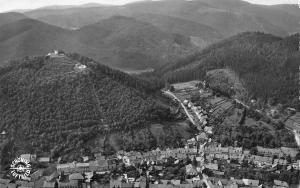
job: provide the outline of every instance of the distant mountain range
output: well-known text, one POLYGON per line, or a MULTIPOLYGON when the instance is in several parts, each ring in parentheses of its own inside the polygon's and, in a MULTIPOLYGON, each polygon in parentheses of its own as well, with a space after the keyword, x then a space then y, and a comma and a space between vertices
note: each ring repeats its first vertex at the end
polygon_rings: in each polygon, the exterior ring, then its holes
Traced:
POLYGON ((87 56, 95 58, 103 63, 113 67, 133 69, 137 69, 152 68, 190 53, 196 46, 191 43, 190 38, 179 34, 174 34, 165 32, 148 23, 131 18, 119 16, 115 16, 91 25, 83 27, 78 30, 68 30, 31 19, 19 19, 19 17, 13 18, 17 21, 6 24, 0 27, 0 60, 3 62, 11 59, 25 57, 23 56, 41 55, 46 54, 54 49, 62 49, 71 52, 79 52, 87 56))
POLYGON ((7 24, 15 22, 19 20, 27 18, 26 16, 20 13, 14 12, 10 12, 12 13, 0 13, 0 27, 7 24))
MULTIPOLYGON (((122 6, 97 7, 97 6, 85 8, 86 7, 80 7, 61 9, 40 9, 27 12, 25 14, 29 17, 43 21, 47 23, 66 28, 77 28, 97 22, 101 19, 104 19, 114 15, 123 15, 137 18, 142 14, 155 14, 175 17, 209 26, 221 33, 226 37, 231 36, 244 31, 262 31, 281 36, 291 32, 296 32, 298 27, 298 22, 300 15, 297 5, 280 5, 268 6, 251 4, 240 0, 198 0, 194 1, 176 0, 165 0, 161 1, 143 1, 122 6)), ((162 21, 157 19, 151 21, 158 21, 157 25, 162 21)))
POLYGON ((173 0, 165 0, 161 1, 143 1, 122 6, 109 6, 97 4, 88 4, 80 6, 56 6, 46 7, 22 13, 10 13, 0 14, 0 58, 1 64, 11 59, 44 54, 54 49, 63 49, 67 51, 77 52, 96 59, 102 63, 115 68, 133 70, 140 69, 157 68, 167 63, 172 62, 230 36, 246 31, 260 31, 280 36, 286 36, 297 31, 300 14, 297 6, 290 5, 266 6, 250 4, 239 0, 199 0, 195 1, 173 0))

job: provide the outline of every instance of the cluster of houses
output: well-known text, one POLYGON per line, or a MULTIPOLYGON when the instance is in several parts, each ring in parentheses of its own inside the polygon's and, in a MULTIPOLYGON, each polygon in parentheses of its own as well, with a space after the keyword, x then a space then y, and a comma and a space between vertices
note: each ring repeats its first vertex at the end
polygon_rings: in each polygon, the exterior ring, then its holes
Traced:
POLYGON ((37 157, 37 155, 35 154, 21 154, 20 157, 27 160, 27 161, 32 162, 46 163, 50 163, 51 161, 50 157, 37 157))
POLYGON ((63 51, 59 50, 53 50, 53 51, 48 53, 46 56, 46 58, 58 58, 65 57, 65 53, 63 51))
POLYGON ((74 68, 76 70, 79 72, 85 71, 87 68, 87 66, 83 64, 79 63, 77 63, 74 68))
MULTIPOLYGON (((132 182, 127 182, 123 180, 125 179, 119 178, 115 180, 111 180, 110 184, 110 188, 146 188, 148 183, 149 187, 150 188, 200 188, 204 187, 219 188, 229 188, 248 187, 262 187, 262 185, 260 186, 260 184, 259 180, 245 179, 229 179, 231 180, 226 179, 214 178, 201 179, 198 177, 194 177, 196 178, 188 179, 183 180, 185 181, 177 180, 162 180, 152 181, 146 182, 146 178, 139 178, 136 180, 132 182)), ((286 182, 282 182, 278 180, 274 180, 277 184, 286 185, 288 184, 286 182)))
POLYGON ((288 170, 292 168, 300 171, 300 160, 294 160, 298 152, 298 148, 290 148, 282 147, 277 149, 273 149, 265 148, 258 146, 256 155, 250 154, 250 150, 245 150, 241 147, 225 147, 217 146, 212 144, 201 149, 194 147, 190 148, 188 147, 182 148, 161 150, 157 149, 146 153, 141 154, 140 152, 127 152, 121 151, 117 154, 119 159, 123 159, 124 163, 128 165, 132 165, 140 163, 143 161, 151 162, 152 161, 164 162, 167 158, 172 157, 178 160, 186 159, 195 160, 203 166, 212 170, 218 170, 218 166, 215 161, 225 160, 229 163, 234 160, 241 164, 245 161, 249 163, 253 163, 256 167, 260 168, 267 167, 274 168, 278 165, 286 165, 288 170), (202 154, 204 154, 205 164, 201 164, 203 160, 202 154), (291 161, 287 160, 290 156, 291 161))
MULTIPOLYGON (((59 173, 55 172, 48 176, 43 177, 44 181, 40 183, 33 182, 19 181, 12 181, 4 179, 0 179, 0 188, 148 188, 199 188, 205 187, 218 188, 232 188, 247 187, 252 188, 263 187, 259 180, 247 179, 233 179, 235 178, 227 179, 217 178, 213 177, 201 178, 198 176, 190 179, 180 180, 171 179, 173 180, 155 180, 141 176, 138 178, 128 178, 126 174, 123 175, 116 178, 110 178, 110 182, 103 184, 95 180, 94 178, 96 174, 94 173, 87 174, 75 173, 66 175, 63 173, 59 173)), ((289 186, 286 182, 278 180, 274 180, 274 184, 273 188, 288 188, 289 186)))
POLYGON ((287 165, 287 168, 293 168, 300 171, 300 160, 295 160, 296 155, 300 151, 296 148, 291 148, 283 147, 274 149, 264 148, 257 145, 257 155, 250 154, 250 150, 244 150, 240 147, 219 147, 211 146, 209 147, 205 147, 203 151, 207 154, 206 157, 207 161, 213 161, 214 159, 229 160, 231 159, 236 160, 241 164, 245 159, 249 162, 253 162, 257 167, 265 167, 269 166, 274 168, 277 165, 287 165), (288 160, 290 157, 290 161, 288 160))
MULTIPOLYGON (((224 174, 218 161, 225 160, 230 164, 232 159, 241 163, 245 160, 253 162, 258 167, 263 167, 267 165, 274 167, 274 165, 284 165, 295 169, 300 170, 300 160, 294 161, 298 151, 297 149, 283 147, 275 149, 270 149, 261 147, 257 147, 257 155, 251 155, 249 150, 244 150, 240 147, 222 147, 219 145, 208 144, 207 146, 198 148, 196 147, 190 147, 162 150, 158 149, 143 153, 135 151, 125 152, 127 151, 118 151, 115 155, 107 157, 97 153, 92 160, 87 157, 81 163, 77 162, 56 165, 56 171, 49 176, 43 176, 42 172, 38 170, 31 175, 31 182, 22 183, 22 181, 14 182, 7 180, 0 180, 0 188, 67 188, 86 188, 97 187, 101 188, 105 187, 116 188, 130 188, 134 187, 138 188, 146 188, 146 182, 144 177, 139 178, 129 177, 125 174, 121 179, 111 179, 110 184, 104 185, 92 179, 98 173, 110 175, 110 172, 118 168, 120 163, 126 166, 139 166, 136 164, 147 164, 149 167, 148 171, 154 171, 162 173, 165 167, 163 165, 170 157, 174 158, 175 165, 181 161, 191 160, 196 162, 197 166, 191 164, 185 165, 185 174, 191 176, 191 179, 179 180, 165 180, 153 178, 149 176, 148 187, 159 188, 186 188, 205 187, 209 186, 214 187, 260 187, 259 180, 243 179, 237 180, 232 178, 231 180, 221 178, 224 174), (215 175, 215 177, 209 177, 206 179, 200 178, 199 175, 205 169, 210 169, 215 175), (37 180, 43 180, 37 186, 34 182, 37 180), (287 156, 290 156, 293 162, 286 159, 287 156)), ((25 154, 20 156, 30 161, 37 161, 39 158, 31 154, 25 154)), ((288 187, 287 183, 277 180, 274 183, 274 187, 288 187)), ((47 160, 42 160, 48 162, 51 158, 47 158, 47 160)))
POLYGON ((88 161, 90 160, 86 157, 88 159, 84 159, 84 162, 79 163, 75 162, 62 164, 57 164, 56 169, 57 167, 57 172, 72 173, 76 173, 95 172, 108 172, 116 168, 116 158, 113 156, 107 158, 99 153, 95 155, 96 159, 94 160, 88 161))
POLYGON ((0 188, 34 188, 34 182, 22 181, 18 180, 16 181, 12 181, 8 179, 1 179, 0 177, 0 188))
POLYGON ((200 131, 201 130, 205 127, 206 127, 211 131, 207 131, 206 129, 206 133, 212 134, 211 127, 209 127, 207 126, 208 122, 208 114, 206 110, 202 109, 202 107, 200 106, 196 106, 190 101, 186 99, 183 102, 183 103, 188 109, 192 110, 192 111, 196 116, 198 121, 195 122, 199 122, 199 126, 198 124, 197 127, 200 131))

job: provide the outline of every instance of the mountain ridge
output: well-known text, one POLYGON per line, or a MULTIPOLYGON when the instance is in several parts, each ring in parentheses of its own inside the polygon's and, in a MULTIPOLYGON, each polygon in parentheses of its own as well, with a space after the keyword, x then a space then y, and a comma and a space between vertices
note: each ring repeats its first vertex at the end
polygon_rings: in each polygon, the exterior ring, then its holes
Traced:
POLYGON ((1 39, 0 50, 1 54, 0 58, 3 62, 11 59, 34 55, 41 55, 46 54, 54 49, 61 49, 72 52, 78 52, 98 60, 105 64, 115 67, 123 67, 135 69, 153 68, 164 62, 164 58, 170 57, 170 59, 183 55, 195 47, 190 43, 190 39, 183 36, 163 32, 149 23, 140 21, 133 18, 121 17, 112 17, 89 26, 84 27, 77 31, 68 30, 32 19, 28 18, 7 24, 0 28, 0 41, 1 39), (100 36, 101 33, 110 28, 110 32, 106 33, 106 36, 100 36), (138 36, 140 40, 136 40, 138 36))
MULTIPOLYGON (((294 35, 284 38, 278 37, 268 34, 256 32, 246 32, 224 40, 188 57, 183 59, 178 62, 171 65, 160 68, 157 73, 159 75, 164 75, 163 78, 172 82, 185 81, 196 79, 205 79, 206 72, 215 69, 230 69, 234 71, 242 81, 249 94, 245 97, 241 100, 248 101, 252 98, 258 98, 265 103, 271 98, 287 106, 292 106, 299 109, 298 93, 297 89, 297 72, 298 68, 297 61, 299 61, 300 55, 298 49, 299 35, 294 35)), ((228 89, 230 86, 222 92, 231 93, 228 89)))
MULTIPOLYGON (((0 129, 5 130, 10 136, 10 141, 17 145, 22 145, 23 152, 35 151, 36 152, 49 152, 54 149, 56 152, 61 151, 60 156, 78 152, 82 147, 90 151, 98 139, 103 139, 108 135, 117 132, 121 132, 125 135, 126 131, 141 129, 147 130, 147 126, 165 121, 174 120, 174 116, 171 114, 169 109, 159 103, 150 93, 156 90, 147 82, 100 64, 92 59, 81 56, 77 54, 70 54, 64 57, 46 58, 45 56, 37 57, 31 57, 21 60, 13 61, 4 67, 0 67, 0 102, 1 120, 0 129), (92 143, 89 148, 85 143, 92 143)), ((11 155, 22 151, 20 150, 14 151, 12 147, 11 155)))
POLYGON ((297 26, 300 15, 296 10, 298 6, 294 5, 269 6, 252 4, 247 2, 238 0, 224 1, 217 0, 211 1, 206 0, 192 1, 170 1, 164 0, 162 1, 142 1, 120 6, 104 7, 97 8, 97 7, 82 9, 69 9, 62 11, 56 10, 48 13, 35 11, 34 10, 26 13, 27 16, 42 20, 49 23, 57 24, 62 27, 77 28, 94 23, 100 20, 116 15, 121 15, 131 17, 141 14, 155 14, 175 17, 198 23, 207 25, 218 31, 226 37, 252 29, 249 31, 259 31, 266 32, 282 36, 286 36, 290 33, 297 31, 297 26), (228 27, 221 23, 225 23, 229 23, 228 27), (265 24, 273 26, 263 27, 265 24), (77 11, 81 12, 80 17, 77 11), (264 21, 260 22, 262 18, 264 21), (74 22, 71 20, 77 20, 74 22))

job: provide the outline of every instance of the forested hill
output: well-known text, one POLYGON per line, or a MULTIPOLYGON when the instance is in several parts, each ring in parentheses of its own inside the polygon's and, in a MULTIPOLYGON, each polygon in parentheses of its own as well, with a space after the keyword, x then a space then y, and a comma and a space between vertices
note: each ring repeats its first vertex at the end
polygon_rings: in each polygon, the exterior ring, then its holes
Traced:
POLYGON ((125 131, 131 129, 138 128, 154 122, 160 122, 170 118, 169 109, 161 106, 150 95, 145 94, 153 91, 154 88, 147 87, 147 83, 125 74, 111 69, 105 66, 93 62, 88 58, 84 58, 75 54, 73 54, 68 57, 52 58, 48 59, 41 57, 28 58, 20 61, 13 61, 8 65, 0 69, 0 130, 6 130, 10 138, 14 140, 15 148, 21 148, 27 151, 22 152, 34 151, 38 153, 47 152, 54 148, 68 152, 77 148, 84 147, 89 140, 95 139, 96 135, 103 135, 112 131, 125 131), (83 63, 80 63, 74 59, 78 59, 83 63))
POLYGON ((248 98, 255 97, 266 101, 271 98, 285 104, 293 106, 297 105, 298 97, 298 67, 300 58, 300 54, 298 50, 299 35, 297 34, 284 38, 276 37, 272 35, 256 32, 246 32, 232 37, 211 46, 198 53, 194 54, 183 59, 172 65, 161 68, 158 73, 164 76, 168 80, 172 82, 190 80, 199 78, 204 79, 207 71, 215 69, 231 69, 236 72, 249 94, 248 98))

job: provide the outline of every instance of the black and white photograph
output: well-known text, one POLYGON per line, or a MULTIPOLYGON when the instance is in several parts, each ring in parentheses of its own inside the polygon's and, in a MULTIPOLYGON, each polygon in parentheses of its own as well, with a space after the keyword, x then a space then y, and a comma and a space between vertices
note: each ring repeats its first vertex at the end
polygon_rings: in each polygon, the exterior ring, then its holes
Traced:
POLYGON ((0 188, 300 188, 300 0, 0 0, 0 188))

